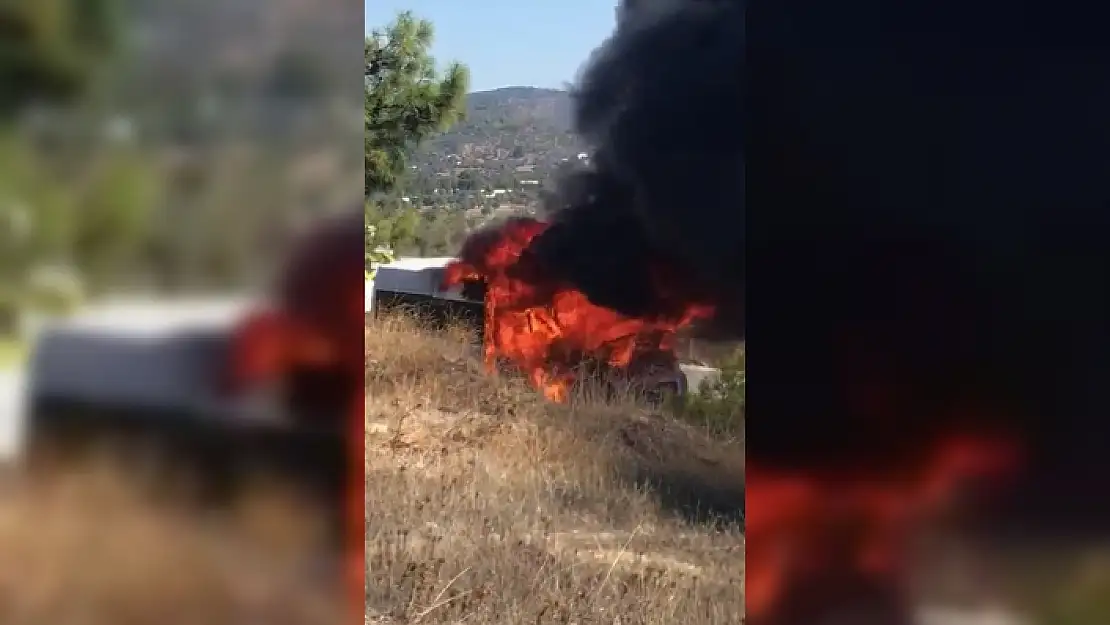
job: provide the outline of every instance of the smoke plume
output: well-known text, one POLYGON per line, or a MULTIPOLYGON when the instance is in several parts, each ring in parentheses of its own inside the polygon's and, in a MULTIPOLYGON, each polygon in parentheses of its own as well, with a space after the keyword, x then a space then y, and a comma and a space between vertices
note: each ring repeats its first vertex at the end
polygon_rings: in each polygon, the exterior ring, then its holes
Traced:
POLYGON ((887 468, 944 430, 983 428, 1013 432, 1030 444, 1029 473, 1008 519, 1015 522, 1092 523, 1110 520, 1110 505, 1091 504, 1082 475, 1110 475, 1103 450, 1110 441, 1110 402, 1104 392, 1110 369, 1110 215, 1107 211, 1110 165, 1110 80, 1110 48, 1097 44, 1090 23, 1096 15, 1071 0, 1028 11, 1000 1, 909 0, 905 2, 788 0, 762 3, 750 19, 746 203, 750 292, 748 356, 754 383, 750 396, 749 453, 787 465, 873 461, 887 468))
POLYGON ((592 147, 591 166, 566 180, 547 208, 554 215, 553 224, 532 246, 545 264, 586 293, 593 302, 633 316, 650 315, 656 298, 651 266, 664 263, 679 269, 693 297, 709 293, 722 308, 734 334, 742 333, 741 309, 744 268, 744 202, 743 121, 744 6, 742 0, 665 1, 624 3, 619 7, 617 31, 590 58, 574 90, 576 132, 592 147))
POLYGON ((745 0, 628 0, 619 7, 617 29, 588 62, 574 90, 576 131, 591 145, 591 164, 565 182, 550 203, 553 224, 532 246, 542 262, 598 303, 632 315, 648 314, 656 300, 650 266, 661 263, 680 269, 691 295, 708 295, 723 307, 718 324, 747 339, 754 384, 750 397, 749 454, 785 467, 900 462, 940 431, 959 426, 1015 430, 1033 443, 1038 477, 1025 496, 1044 498, 1043 510, 1059 517, 1110 519, 1110 511, 1082 503, 1082 483, 1063 476, 1104 475, 1110 404, 1103 389, 1110 378, 1110 80, 1110 49, 1094 40, 1097 16, 1073 1, 1041 6, 1035 14, 999 1, 907 0, 903 2, 786 0, 754 6, 748 33, 745 0), (758 297, 749 307, 746 290, 758 297))

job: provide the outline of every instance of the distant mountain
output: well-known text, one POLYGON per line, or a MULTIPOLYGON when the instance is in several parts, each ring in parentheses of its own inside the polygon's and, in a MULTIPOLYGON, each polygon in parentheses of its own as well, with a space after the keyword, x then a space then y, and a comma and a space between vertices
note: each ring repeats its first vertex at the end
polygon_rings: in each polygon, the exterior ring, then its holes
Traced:
POLYGON ((466 117, 447 132, 430 140, 419 149, 412 161, 422 176, 471 168, 482 171, 486 180, 501 180, 497 185, 506 184, 509 177, 544 180, 563 162, 575 159, 585 148, 571 130, 572 102, 568 91, 530 87, 508 87, 487 91, 468 94, 466 117))
POLYGON ((543 89, 531 87, 508 87, 499 89, 468 94, 468 119, 460 126, 460 130, 467 125, 479 125, 495 122, 502 119, 509 123, 518 123, 520 128, 533 128, 538 131, 558 133, 570 133, 572 125, 572 102, 568 92, 554 89, 543 89))

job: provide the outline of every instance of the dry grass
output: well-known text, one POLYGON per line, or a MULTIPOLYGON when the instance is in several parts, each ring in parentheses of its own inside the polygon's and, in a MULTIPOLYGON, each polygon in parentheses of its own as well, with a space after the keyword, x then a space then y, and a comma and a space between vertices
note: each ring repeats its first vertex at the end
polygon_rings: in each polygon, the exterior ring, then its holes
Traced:
POLYGON ((367 623, 461 623, 734 624, 743 622, 742 447, 740 440, 712 440, 701 431, 625 399, 614 401, 583 396, 567 407, 546 403, 520 384, 484 374, 462 332, 430 333, 406 318, 373 321, 366 329, 367 447, 367 623))
POLYGON ((92 467, 50 470, 48 477, 6 476, 0 488, 0 618, 5 625, 177 625, 332 625, 344 617, 336 582, 321 543, 322 530, 315 523, 318 516, 278 490, 261 487, 244 496, 236 510, 220 514, 190 511, 167 496, 158 501, 144 495, 132 478, 100 462, 92 467))

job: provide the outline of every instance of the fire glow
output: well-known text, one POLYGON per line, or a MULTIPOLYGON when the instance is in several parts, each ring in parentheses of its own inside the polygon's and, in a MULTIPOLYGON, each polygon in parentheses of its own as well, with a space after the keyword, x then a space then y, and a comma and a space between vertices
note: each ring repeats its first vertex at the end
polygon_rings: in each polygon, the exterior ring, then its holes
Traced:
POLYGON ((577 289, 549 278, 527 250, 530 242, 548 226, 545 222, 529 219, 516 219, 508 222, 498 230, 484 232, 470 239, 464 247, 460 259, 445 268, 444 288, 456 287, 466 282, 483 282, 486 288, 484 307, 484 345, 486 365, 492 369, 500 359, 517 366, 547 398, 554 401, 565 401, 583 362, 600 363, 612 370, 623 371, 654 363, 673 366, 676 362, 673 347, 676 331, 698 319, 710 316, 713 310, 708 305, 667 300, 665 280, 660 279, 660 313, 651 319, 631 318, 592 303, 577 289))
POLYGON ((912 567, 908 551, 915 533, 928 519, 954 505, 953 496, 968 479, 1000 479, 1017 468, 1018 448, 1000 440, 956 435, 941 440, 918 466, 878 473, 833 475, 831 471, 774 471, 749 461, 746 472, 746 601, 748 616, 755 623, 795 623, 783 614, 791 602, 812 600, 813 588, 828 587, 846 579, 865 586, 865 591, 850 587, 841 590, 852 595, 851 601, 882 603, 887 611, 894 607, 898 614, 885 613, 890 625, 910 621, 911 603, 907 588, 912 567))
POLYGON ((341 381, 340 385, 309 389, 314 399, 336 399, 329 396, 338 393, 343 405, 349 474, 344 506, 345 577, 353 605, 362 605, 364 597, 365 490, 364 391, 362 384, 364 369, 363 335, 365 326, 363 264, 364 259, 363 214, 357 210, 313 226, 296 245, 281 272, 273 307, 265 307, 248 314, 233 332, 230 358, 219 384, 228 397, 289 382, 298 371, 310 370, 341 381))

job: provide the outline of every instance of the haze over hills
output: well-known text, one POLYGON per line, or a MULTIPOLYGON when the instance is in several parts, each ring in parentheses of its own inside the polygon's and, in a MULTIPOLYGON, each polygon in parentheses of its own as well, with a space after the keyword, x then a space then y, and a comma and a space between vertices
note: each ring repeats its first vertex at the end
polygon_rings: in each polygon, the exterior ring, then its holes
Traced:
POLYGON ((499 89, 472 93, 467 96, 467 116, 447 132, 429 143, 423 151, 443 152, 443 148, 455 153, 464 151, 467 143, 473 144, 472 152, 488 145, 512 151, 519 146, 528 154, 528 149, 578 148, 571 131, 571 99, 568 91, 527 87, 507 87, 499 89))
POLYGON ((415 153, 411 162, 416 170, 415 188, 437 187, 434 179, 455 178, 467 172, 462 185, 516 190, 540 186, 552 176, 560 165, 577 160, 586 148, 571 130, 572 104, 568 91, 530 87, 507 87, 488 91, 475 92, 468 95, 466 117, 447 132, 430 140, 415 153))

